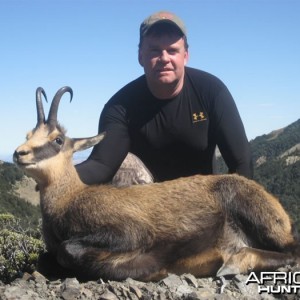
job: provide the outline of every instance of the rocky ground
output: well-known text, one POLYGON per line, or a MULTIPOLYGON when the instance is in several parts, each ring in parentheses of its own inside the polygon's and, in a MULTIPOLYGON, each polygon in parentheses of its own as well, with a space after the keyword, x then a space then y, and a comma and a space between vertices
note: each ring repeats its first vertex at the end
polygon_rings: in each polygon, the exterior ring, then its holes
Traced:
MULTIPOLYGON (((254 283, 246 285, 245 283, 248 277, 244 275, 238 275, 229 279, 217 279, 207 278, 197 279, 192 274, 187 274, 179 276, 171 274, 166 278, 156 283, 150 282, 146 283, 128 279, 122 282, 109 281, 104 283, 102 280, 81 283, 75 278, 69 278, 62 280, 48 281, 44 276, 37 272, 31 274, 24 274, 22 278, 17 279, 10 284, 5 285, 0 282, 0 299, 5 300, 14 300, 18 299, 27 300, 63 299, 67 300, 80 299, 91 299, 114 300, 120 299, 141 300, 156 299, 160 300, 175 299, 199 300, 210 299, 222 300, 241 299, 262 299, 266 300, 277 299, 300 299, 300 293, 275 295, 266 293, 262 294, 258 294, 258 284, 254 283)), ((300 272, 300 267, 288 268, 288 267, 280 270, 286 272, 300 272)))

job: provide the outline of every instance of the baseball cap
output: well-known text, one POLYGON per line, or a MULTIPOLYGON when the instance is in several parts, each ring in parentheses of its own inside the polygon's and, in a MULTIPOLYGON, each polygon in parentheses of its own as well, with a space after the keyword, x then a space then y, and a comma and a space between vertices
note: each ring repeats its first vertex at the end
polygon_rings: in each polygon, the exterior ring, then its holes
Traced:
POLYGON ((161 11, 151 15, 143 21, 140 27, 140 36, 141 38, 145 36, 149 30, 154 24, 163 23, 167 23, 175 25, 186 37, 186 30, 185 26, 183 22, 179 17, 172 13, 167 11, 161 11))

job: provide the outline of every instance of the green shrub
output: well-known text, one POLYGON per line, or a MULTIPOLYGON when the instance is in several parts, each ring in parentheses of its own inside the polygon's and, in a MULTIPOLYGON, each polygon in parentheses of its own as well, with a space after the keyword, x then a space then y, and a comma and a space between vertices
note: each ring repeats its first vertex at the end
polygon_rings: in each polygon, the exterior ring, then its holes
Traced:
POLYGON ((16 278, 21 276, 25 272, 32 272, 36 269, 36 265, 38 260, 38 256, 45 251, 44 244, 41 238, 40 230, 38 227, 33 234, 32 230, 24 230, 20 225, 20 220, 9 214, 0 214, 0 280, 5 283, 9 283, 16 278))

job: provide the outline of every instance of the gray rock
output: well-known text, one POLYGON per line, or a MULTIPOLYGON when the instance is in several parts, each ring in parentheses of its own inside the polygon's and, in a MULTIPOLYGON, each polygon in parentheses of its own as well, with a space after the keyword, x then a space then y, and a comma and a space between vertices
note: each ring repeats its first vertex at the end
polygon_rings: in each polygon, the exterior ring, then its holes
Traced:
POLYGON ((169 276, 165 278, 161 281, 163 285, 165 285, 169 290, 174 291, 176 290, 177 286, 182 285, 183 283, 179 276, 178 276, 174 274, 170 274, 169 276))
POLYGON ((186 282, 195 288, 198 288, 198 283, 196 277, 191 274, 183 274, 182 277, 186 282))
POLYGON ((195 299, 204 300, 213 300, 215 298, 215 294, 213 290, 211 289, 205 288, 201 288, 189 294, 187 298, 191 300, 197 300, 195 299))
MULTIPOLYGON (((235 276, 232 278, 196 278, 190 274, 186 274, 179 276, 172 274, 158 282, 142 282, 128 278, 127 280, 121 282, 111 281, 105 282, 101 280, 85 282, 80 282, 75 278, 68 278, 64 280, 60 280, 50 281, 40 274, 36 272, 32 274, 24 274, 23 278, 20 278, 6 285, 0 281, 0 300, 27 300, 63 299, 67 300, 71 299, 92 300, 96 299, 111 300, 123 299, 136 300, 199 300, 207 299, 222 300, 231 300, 235 299, 248 300, 258 299, 263 300, 283 299, 288 300, 300 299, 299 295, 291 294, 278 295, 266 294, 258 294, 257 283, 252 283, 246 286, 245 282, 248 276, 240 275, 235 276)), ((280 271, 291 272, 299 272, 299 268, 286 267, 280 271)))
POLYGON ((254 283, 251 283, 247 285, 245 283, 248 277, 249 276, 242 275, 238 274, 240 275, 236 275, 233 279, 233 283, 234 282, 241 293, 243 295, 254 298, 253 299, 253 300, 257 299, 257 300, 261 299, 261 295, 258 292, 258 284, 254 283))
POLYGON ((107 291, 105 292, 101 295, 99 299, 102 300, 117 300, 119 299, 113 292, 107 291))
POLYGON ((5 299, 10 300, 43 300, 36 292, 26 289, 20 286, 13 286, 9 287, 5 290, 4 295, 5 299))
POLYGON ((80 294, 80 284, 76 278, 67 278, 62 284, 61 289, 62 287, 62 291, 61 295, 63 299, 68 300, 72 300, 77 298, 80 294))

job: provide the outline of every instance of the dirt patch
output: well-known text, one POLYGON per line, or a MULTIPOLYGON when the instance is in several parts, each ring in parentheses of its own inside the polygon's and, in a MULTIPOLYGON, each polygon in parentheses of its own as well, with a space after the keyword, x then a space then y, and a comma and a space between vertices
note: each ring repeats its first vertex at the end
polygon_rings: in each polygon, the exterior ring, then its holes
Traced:
POLYGON ((35 180, 29 177, 25 176, 24 176, 22 180, 17 182, 16 183, 14 186, 14 193, 21 198, 34 205, 38 205, 40 200, 39 196, 39 192, 38 192, 35 190, 36 184, 35 180))

